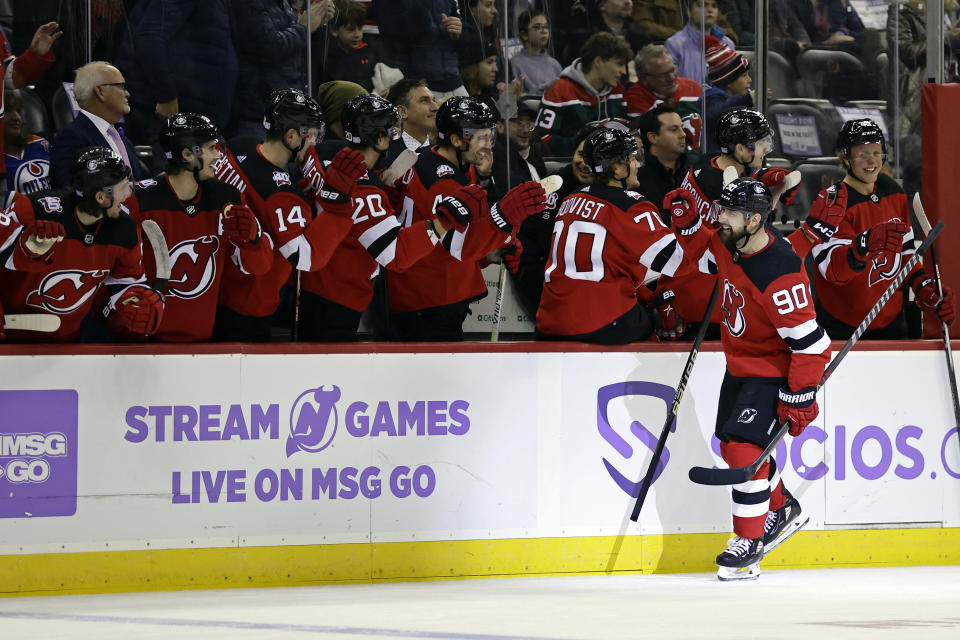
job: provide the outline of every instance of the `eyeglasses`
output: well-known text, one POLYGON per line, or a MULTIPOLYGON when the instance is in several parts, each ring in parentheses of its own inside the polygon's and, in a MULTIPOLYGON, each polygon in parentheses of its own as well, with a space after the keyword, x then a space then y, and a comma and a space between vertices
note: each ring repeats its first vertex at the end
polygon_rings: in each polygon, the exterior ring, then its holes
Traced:
POLYGON ((515 129, 521 131, 533 131, 535 128, 535 123, 529 120, 511 119, 509 124, 510 128, 515 129))
POLYGON ((113 83, 104 83, 97 86, 102 87, 107 87, 105 86, 113 87, 117 87, 125 91, 126 89, 126 82, 115 82, 113 83))
POLYGON ((665 72, 657 74, 654 74, 643 72, 640 74, 650 78, 659 79, 666 79, 670 77, 678 75, 677 68, 673 68, 665 72))

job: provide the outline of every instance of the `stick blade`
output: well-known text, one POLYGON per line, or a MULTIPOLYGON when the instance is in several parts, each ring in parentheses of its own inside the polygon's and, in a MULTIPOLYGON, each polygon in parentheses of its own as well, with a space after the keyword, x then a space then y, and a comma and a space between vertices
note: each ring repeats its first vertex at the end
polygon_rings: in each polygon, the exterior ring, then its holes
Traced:
POLYGON ((2 320, 4 328, 10 330, 20 330, 42 332, 55 332, 61 327, 61 320, 59 316, 51 314, 9 314, 3 316, 2 320))
POLYGON ((727 166, 729 167, 725 168, 722 175, 723 183, 725 185, 735 180, 740 177, 738 172, 736 168, 732 166, 727 166))
POLYGON ((538 181, 548 195, 555 192, 561 188, 563 184, 563 180, 561 176, 555 174, 548 176, 538 181))
POLYGON ((923 207, 919 192, 914 194, 913 203, 913 210, 923 233, 925 237, 929 235, 932 228, 923 207))
POLYGON ((749 480, 756 472, 748 468, 735 468, 719 469, 700 467, 693 467, 688 471, 688 476, 690 480, 697 484, 714 486, 740 484, 749 480))

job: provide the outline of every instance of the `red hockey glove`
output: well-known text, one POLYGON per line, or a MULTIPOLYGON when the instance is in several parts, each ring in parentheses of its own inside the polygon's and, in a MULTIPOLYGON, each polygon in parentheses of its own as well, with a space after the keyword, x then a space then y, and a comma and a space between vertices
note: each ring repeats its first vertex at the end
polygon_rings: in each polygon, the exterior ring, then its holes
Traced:
POLYGON ((696 196, 686 188, 679 188, 667 192, 663 201, 663 212, 669 212, 667 219, 672 221, 672 227, 683 235, 689 235, 695 232, 699 228, 700 218, 696 208, 696 196))
POLYGON ((846 210, 848 196, 846 188, 839 188, 835 185, 820 191, 810 210, 802 228, 803 233, 814 243, 825 242, 831 239, 842 221, 846 210))
POLYGON ((476 185, 466 185, 437 203, 434 212, 445 227, 454 229, 463 232, 475 214, 484 216, 488 210, 487 195, 484 189, 476 185))
POLYGON ((66 234, 65 229, 61 223, 48 220, 34 220, 25 226, 19 237, 19 247, 26 256, 35 260, 39 259, 50 260, 56 244, 61 241, 66 234))
POLYGON ((807 387, 795 392, 790 391, 787 387, 781 387, 778 392, 779 400, 777 408, 777 416, 782 423, 790 422, 789 434, 795 437, 799 436, 802 432, 819 413, 819 409, 816 400, 816 387, 807 387))
POLYGON ((902 222, 884 222, 876 225, 856 236, 851 244, 851 248, 854 256, 859 262, 864 264, 877 255, 883 253, 900 253, 903 243, 903 237, 909 230, 910 226, 902 222))
POLYGON ((662 341, 675 341, 681 338, 686 330, 686 323, 678 313, 674 305, 675 295, 674 291, 668 289, 658 292, 654 299, 654 312, 657 336, 662 341))
POLYGON ((261 229, 253 211, 245 205, 228 205, 224 210, 222 216, 222 223, 223 233, 229 241, 235 245, 240 246, 260 241, 261 229))
POLYGON ((136 285, 128 288, 123 294, 116 306, 116 313, 111 317, 111 321, 133 334, 140 336, 149 336, 158 330, 162 317, 164 305, 161 296, 153 289, 143 286, 136 285))
POLYGON ((953 322, 955 314, 954 297, 952 291, 947 286, 943 287, 944 295, 942 299, 939 294, 933 278, 927 276, 918 279, 913 288, 918 305, 922 308, 935 310, 940 320, 949 325, 953 322))
POLYGON ((347 202, 358 180, 367 174, 367 167, 362 153, 345 147, 338 152, 326 168, 324 182, 319 195, 322 202, 347 202))
POLYGON ((523 247, 519 239, 519 238, 514 237, 512 244, 503 250, 502 255, 502 260, 510 272, 515 275, 518 273, 520 266, 520 258, 523 253, 523 247))
POLYGON ((512 233, 514 227, 518 227, 526 218, 542 211, 546 206, 546 192, 540 184, 534 181, 526 181, 510 190, 507 194, 490 209, 490 215, 495 225, 502 231, 508 234, 512 233))
MULTIPOLYGON (((775 193, 778 186, 782 184, 785 178, 792 171, 784 168, 766 168, 758 171, 755 178, 759 180, 770 189, 772 193, 775 193)), ((799 184, 791 189, 782 193, 779 198, 779 202, 785 205, 792 205, 799 190, 799 184)))

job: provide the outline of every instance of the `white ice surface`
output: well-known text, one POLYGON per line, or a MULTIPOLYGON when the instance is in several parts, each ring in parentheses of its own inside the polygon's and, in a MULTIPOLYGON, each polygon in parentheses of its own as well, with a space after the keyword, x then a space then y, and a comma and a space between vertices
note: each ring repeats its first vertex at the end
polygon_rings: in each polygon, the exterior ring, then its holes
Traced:
POLYGON ((920 567, 765 571, 758 581, 746 583, 718 583, 712 574, 486 579, 361 585, 15 598, 0 599, 0 638, 6 640, 131 638, 136 640, 209 638, 230 640, 303 638, 359 640, 369 638, 452 640, 608 640, 642 638, 756 638, 766 640, 785 638, 870 638, 960 638, 960 567, 920 567))

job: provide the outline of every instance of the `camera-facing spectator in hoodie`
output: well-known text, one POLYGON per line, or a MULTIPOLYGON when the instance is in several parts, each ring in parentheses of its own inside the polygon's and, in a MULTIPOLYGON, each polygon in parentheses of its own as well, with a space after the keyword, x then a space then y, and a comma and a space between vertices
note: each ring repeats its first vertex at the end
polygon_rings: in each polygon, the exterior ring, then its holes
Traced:
POLYGON ((626 114, 625 92, 620 80, 626 73, 626 67, 633 55, 630 45, 621 37, 605 32, 601 32, 593 35, 585 42, 577 59, 564 69, 559 79, 547 88, 543 98, 537 125, 539 136, 549 147, 553 156, 570 156, 574 151, 576 133, 588 122, 614 117, 624 118, 626 114))

